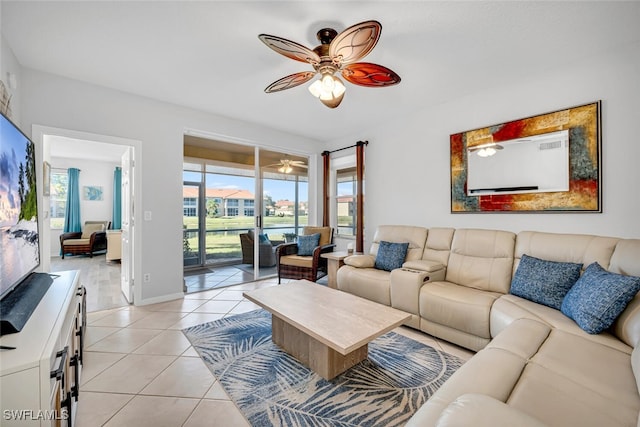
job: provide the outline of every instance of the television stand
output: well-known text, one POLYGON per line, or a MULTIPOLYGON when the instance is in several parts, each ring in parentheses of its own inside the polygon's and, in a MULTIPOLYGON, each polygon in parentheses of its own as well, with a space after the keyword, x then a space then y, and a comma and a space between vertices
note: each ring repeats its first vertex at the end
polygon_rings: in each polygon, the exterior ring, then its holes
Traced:
POLYGON ((24 427, 28 426, 49 427, 71 427, 77 410, 77 403, 81 394, 80 387, 83 359, 83 351, 86 326, 86 290, 79 282, 79 271, 66 271, 57 273, 47 291, 20 332, 4 335, 0 339, 0 347, 5 347, 0 352, 0 400, 2 408, 0 423, 3 427, 24 427))
POLYGON ((47 273, 33 273, 28 276, 0 301, 0 336, 20 332, 53 282, 52 277, 47 273))

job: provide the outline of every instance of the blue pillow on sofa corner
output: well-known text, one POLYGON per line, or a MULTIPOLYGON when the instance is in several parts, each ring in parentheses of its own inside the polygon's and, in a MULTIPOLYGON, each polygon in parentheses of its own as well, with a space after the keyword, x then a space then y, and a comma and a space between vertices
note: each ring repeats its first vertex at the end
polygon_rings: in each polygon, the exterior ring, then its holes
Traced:
POLYGON ((302 235, 297 237, 297 243, 298 249, 297 254, 301 256, 312 256, 314 250, 319 244, 320 237, 320 233, 317 233, 309 235, 302 235))
POLYGON ((387 271, 391 271, 394 269, 402 267, 408 250, 409 243, 393 243, 385 241, 381 241, 379 245, 374 266, 375 268, 387 271))
POLYGON ((559 262, 544 260, 523 254, 512 281, 511 286, 510 293, 534 302, 560 310, 565 296, 580 277, 580 274, 583 264, 564 262, 559 262))
POLYGON ((628 276, 609 272, 595 262, 587 267, 582 276, 564 298, 561 309, 562 313, 574 320, 580 328, 590 334, 599 334, 610 327, 624 310, 628 304, 640 290, 640 277, 628 276))

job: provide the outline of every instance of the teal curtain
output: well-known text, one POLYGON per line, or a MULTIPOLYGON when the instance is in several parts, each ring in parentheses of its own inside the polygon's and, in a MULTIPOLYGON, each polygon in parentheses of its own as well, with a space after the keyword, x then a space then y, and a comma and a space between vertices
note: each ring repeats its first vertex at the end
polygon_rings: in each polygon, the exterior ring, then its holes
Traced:
POLYGON ((82 231, 80 212, 79 176, 80 169, 75 168, 68 168, 68 187, 64 228, 64 232, 78 232, 82 231))
POLYGON ((121 190, 122 190, 121 184, 122 180, 122 172, 120 167, 116 167, 114 171, 113 194, 113 204, 112 225, 112 229, 116 230, 121 229, 122 198, 121 190))

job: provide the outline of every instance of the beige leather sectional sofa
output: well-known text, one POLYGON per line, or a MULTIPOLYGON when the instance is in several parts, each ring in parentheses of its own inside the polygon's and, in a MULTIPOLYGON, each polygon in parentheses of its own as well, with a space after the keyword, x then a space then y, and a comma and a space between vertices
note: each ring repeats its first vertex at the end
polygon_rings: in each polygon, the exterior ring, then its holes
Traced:
POLYGON ((640 426, 640 294, 636 295, 610 329, 597 335, 588 334, 559 310, 510 294, 511 281, 524 254, 549 261, 581 263, 585 267, 596 261, 609 272, 640 277, 640 240, 585 235, 559 234, 526 231, 518 233, 494 230, 382 226, 377 229, 369 254, 349 256, 337 274, 338 289, 412 313, 407 325, 478 352, 466 363, 421 407, 410 421, 408 426, 497 426, 640 426), (389 272, 373 268, 380 241, 410 243, 403 268, 389 272))

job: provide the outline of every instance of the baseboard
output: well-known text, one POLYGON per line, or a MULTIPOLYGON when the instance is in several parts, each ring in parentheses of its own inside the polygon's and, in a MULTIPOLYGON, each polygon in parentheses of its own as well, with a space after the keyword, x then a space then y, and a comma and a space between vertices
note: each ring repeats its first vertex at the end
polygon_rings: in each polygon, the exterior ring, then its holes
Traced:
POLYGON ((143 306, 152 304, 156 304, 184 298, 184 293, 182 292, 150 298, 146 299, 142 299, 141 301, 136 301, 135 306, 143 306))

